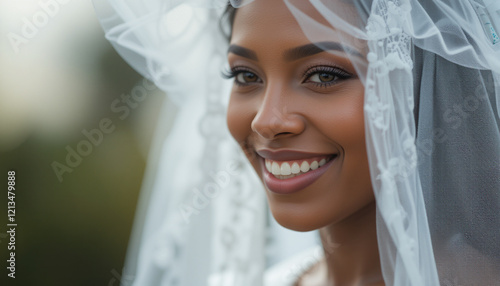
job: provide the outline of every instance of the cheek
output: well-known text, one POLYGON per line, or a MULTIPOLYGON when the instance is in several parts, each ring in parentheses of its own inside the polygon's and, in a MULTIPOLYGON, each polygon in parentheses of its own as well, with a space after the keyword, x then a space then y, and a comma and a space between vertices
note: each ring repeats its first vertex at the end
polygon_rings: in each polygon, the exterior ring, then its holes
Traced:
POLYGON ((346 208, 348 214, 350 210, 354 210, 370 201, 374 200, 374 195, 372 189, 367 152, 366 151, 366 143, 364 117, 364 88, 353 88, 352 91, 335 100, 328 105, 330 110, 328 121, 331 125, 323 124, 320 128, 324 129, 329 140, 340 146, 343 152, 342 164, 336 185, 336 191, 328 194, 333 197, 332 201, 340 200, 350 207, 346 208))
POLYGON ((366 148, 366 142, 364 116, 364 90, 359 90, 354 100, 345 105, 345 112, 343 118, 339 118, 338 134, 342 134, 342 138, 338 138, 344 149, 344 159, 342 171, 342 187, 351 192, 353 198, 350 204, 357 206, 363 205, 374 200, 374 196, 372 188, 371 181, 368 158, 366 148))
POLYGON ((250 156, 254 157, 253 152, 246 152, 249 151, 248 147, 252 147, 247 145, 252 134, 251 124, 254 117, 256 113, 253 108, 253 103, 250 101, 240 97, 232 95, 229 102, 227 111, 226 122, 229 130, 232 136, 237 142, 250 160, 250 156))
POLYGON ((228 106, 226 119, 228 128, 231 134, 236 141, 241 144, 249 134, 250 124, 248 121, 248 116, 242 116, 243 112, 248 113, 248 110, 245 110, 245 105, 231 96, 228 106))
POLYGON ((332 96, 330 100, 317 107, 323 111, 317 113, 321 116, 316 116, 316 121, 319 126, 319 129, 324 130, 326 136, 333 142, 341 146, 346 153, 345 156, 355 156, 366 155, 366 151, 364 119, 364 88, 360 82, 355 82, 345 87, 347 91, 338 96, 332 96))
POLYGON ((228 128, 232 136, 237 142, 254 169, 260 177, 262 177, 261 170, 257 156, 252 147, 251 139, 253 132, 251 126, 251 124, 256 113, 252 108, 253 104, 252 103, 241 98, 235 98, 232 94, 228 107, 226 119, 228 128))
POLYGON ((336 133, 340 135, 339 142, 343 146, 347 156, 366 156, 365 128, 364 123, 363 100, 362 94, 353 99, 349 99, 349 103, 344 104, 343 110, 339 112, 335 122, 339 123, 334 125, 339 129, 336 133))
POLYGON ((335 108, 336 112, 332 114, 331 122, 333 122, 331 129, 331 139, 335 141, 342 146, 344 153, 343 169, 342 171, 346 180, 350 181, 351 186, 359 186, 360 189, 369 184, 370 178, 366 148, 365 126, 364 119, 364 89, 356 86, 350 94, 342 98, 342 102, 337 103, 338 108, 335 108))

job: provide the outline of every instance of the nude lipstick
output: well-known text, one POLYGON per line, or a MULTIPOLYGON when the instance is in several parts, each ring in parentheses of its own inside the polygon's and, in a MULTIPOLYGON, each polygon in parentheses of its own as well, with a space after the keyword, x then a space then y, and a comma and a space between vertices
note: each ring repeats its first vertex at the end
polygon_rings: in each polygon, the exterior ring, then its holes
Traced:
POLYGON ((257 153, 261 156, 260 160, 264 182, 268 189, 273 192, 279 194, 291 194, 299 191, 312 184, 324 174, 337 158, 337 154, 319 154, 291 151, 276 151, 258 150, 257 153))

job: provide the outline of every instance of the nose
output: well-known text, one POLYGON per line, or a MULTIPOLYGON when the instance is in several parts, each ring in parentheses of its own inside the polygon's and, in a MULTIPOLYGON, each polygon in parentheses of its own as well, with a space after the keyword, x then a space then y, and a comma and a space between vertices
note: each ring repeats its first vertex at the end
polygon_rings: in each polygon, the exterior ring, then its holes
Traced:
POLYGON ((274 89, 269 88, 263 98, 261 103, 251 124, 252 131, 266 139, 271 140, 279 138, 295 136, 303 132, 305 127, 305 123, 302 116, 293 110, 293 104, 290 92, 288 97, 285 91, 281 88, 276 86, 274 89))

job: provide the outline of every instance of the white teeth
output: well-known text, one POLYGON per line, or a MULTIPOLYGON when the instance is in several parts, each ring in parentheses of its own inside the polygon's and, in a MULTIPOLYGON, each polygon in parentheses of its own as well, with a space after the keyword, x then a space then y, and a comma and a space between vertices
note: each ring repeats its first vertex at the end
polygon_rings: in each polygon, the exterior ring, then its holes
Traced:
POLYGON ((286 179, 291 178, 297 176, 294 174, 290 174, 292 175, 283 176, 285 175, 277 175, 276 177, 283 180, 284 179, 286 179))
POLYGON ((265 160, 265 165, 268 172, 272 173, 272 164, 269 160, 265 160))
POLYGON ((311 163, 304 161, 300 164, 298 162, 294 162, 291 166, 289 162, 284 162, 280 164, 276 161, 265 159, 265 167, 269 173, 271 173, 276 177, 280 179, 285 179, 297 176, 307 172, 311 170, 315 170, 320 167, 326 164, 327 160, 328 159, 324 158, 319 161, 314 161, 311 163))
POLYGON ((295 161, 292 165, 291 170, 292 174, 297 174, 301 172, 301 170, 299 164, 296 162, 295 161))
POLYGON ((322 159, 319 163, 319 165, 320 167, 326 164, 326 159, 322 159))
POLYGON ((314 170, 318 168, 319 166, 318 162, 317 161, 313 161, 310 166, 311 169, 314 170))
POLYGON ((305 172, 309 171, 309 163, 306 161, 304 161, 301 165, 300 170, 305 173, 305 172))
POLYGON ((277 162, 273 162, 272 165, 272 174, 275 175, 280 175, 281 171, 279 166, 277 162))
POLYGON ((289 164, 289 163, 286 162, 281 165, 281 175, 283 175, 287 176, 291 174, 291 168, 289 164))

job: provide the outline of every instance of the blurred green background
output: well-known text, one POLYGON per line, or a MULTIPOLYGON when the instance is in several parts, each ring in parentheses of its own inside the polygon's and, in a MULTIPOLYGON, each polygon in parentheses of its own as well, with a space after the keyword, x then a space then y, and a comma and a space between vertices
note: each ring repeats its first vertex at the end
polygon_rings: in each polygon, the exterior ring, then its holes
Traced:
POLYGON ((0 112, 0 181, 3 189, 0 193, 0 285, 119 285, 119 275, 123 266, 136 205, 159 112, 165 97, 159 90, 149 90, 146 98, 123 119, 111 109, 112 102, 130 93, 136 85, 143 85, 142 78, 124 63, 105 39, 96 17, 90 0, 68 1, 57 8, 45 21, 41 12, 45 11, 41 4, 51 1, 18 0, 14 1, 0 0, 0 112), (82 131, 98 128, 102 118, 109 118, 115 126, 114 132, 103 134, 102 143, 92 149, 71 172, 64 173, 60 182, 52 166, 54 161, 66 165, 67 148, 76 149, 81 140, 87 140, 82 131), (7 174, 9 170, 16 170, 16 279, 8 278, 7 261, 9 253, 7 249, 7 174), (27 21, 37 25, 30 38, 22 36, 27 21))

